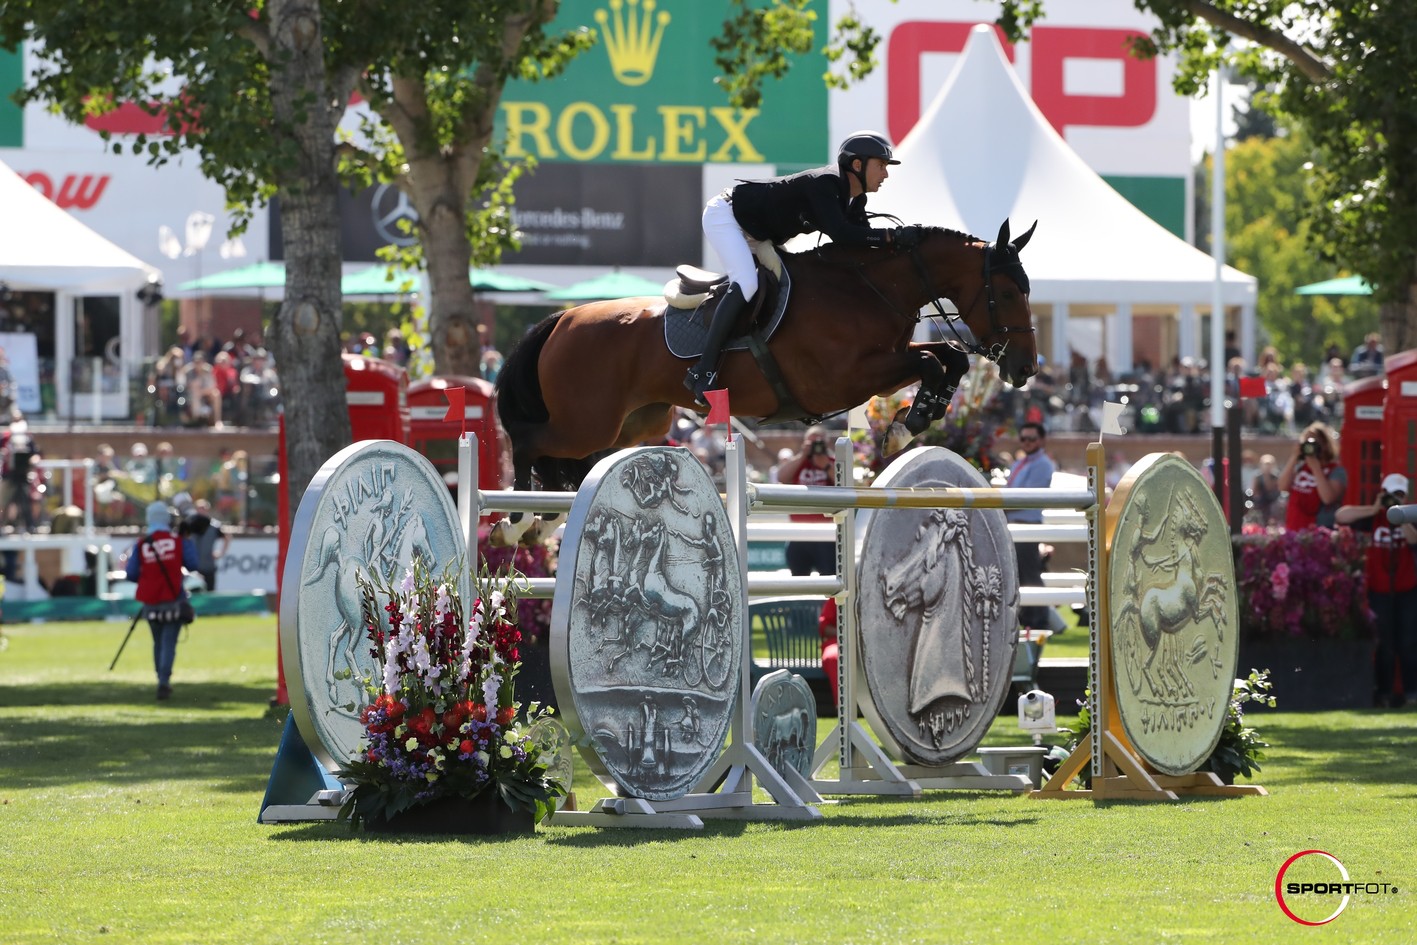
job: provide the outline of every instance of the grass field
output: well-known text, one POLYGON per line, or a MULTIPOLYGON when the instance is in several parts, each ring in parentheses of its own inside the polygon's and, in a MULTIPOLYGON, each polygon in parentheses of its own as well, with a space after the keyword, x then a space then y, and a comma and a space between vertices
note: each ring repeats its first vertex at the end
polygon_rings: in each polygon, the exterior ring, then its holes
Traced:
MULTIPOLYGON (((858 799, 825 805, 817 825, 711 822, 700 832, 544 828, 534 837, 485 841, 369 838, 336 824, 265 826, 255 821, 283 721, 266 706, 274 685, 274 620, 232 617, 200 620, 179 648, 172 702, 154 702, 150 646, 141 626, 115 672, 106 669, 127 624, 6 625, 0 677, 0 943, 699 942, 956 942, 1283 943, 1301 941, 1409 943, 1417 939, 1417 713, 1269 714, 1257 722, 1274 746, 1260 778, 1271 797, 1150 804, 1040 801, 996 793, 928 793, 920 800, 858 799), (1398 894, 1356 895, 1334 923, 1311 930, 1286 919, 1273 897, 1276 871, 1290 855, 1315 847, 1333 853, 1356 881, 1395 884, 1398 894)), ((1333 867, 1306 856, 1286 878, 1313 883, 1338 879, 1333 867)), ((991 744, 1023 744, 1014 720, 1002 718, 988 736, 991 744)), ((580 767, 576 791, 583 803, 597 794, 580 767)), ((1321 917, 1310 896, 1303 916, 1321 917)))

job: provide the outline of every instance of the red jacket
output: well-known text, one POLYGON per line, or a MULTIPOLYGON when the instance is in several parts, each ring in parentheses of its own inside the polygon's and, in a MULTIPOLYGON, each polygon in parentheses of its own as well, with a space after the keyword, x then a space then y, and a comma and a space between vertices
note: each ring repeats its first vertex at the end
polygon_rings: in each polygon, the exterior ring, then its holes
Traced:
POLYGON ((145 604, 156 604, 170 602, 182 596, 183 565, 187 564, 191 570, 196 570, 196 552, 191 543, 168 531, 156 531, 140 540, 131 555, 139 561, 136 595, 136 599, 145 604))

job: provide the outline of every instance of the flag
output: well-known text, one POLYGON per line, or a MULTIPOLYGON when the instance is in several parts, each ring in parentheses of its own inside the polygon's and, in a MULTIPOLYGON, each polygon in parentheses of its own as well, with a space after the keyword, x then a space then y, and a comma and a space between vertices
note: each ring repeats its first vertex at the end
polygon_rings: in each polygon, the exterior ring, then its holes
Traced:
POLYGON ((705 425, 713 425, 719 423, 728 424, 730 421, 729 392, 725 389, 707 391, 704 396, 710 408, 709 413, 705 421, 705 425))
POLYGON ((1119 420, 1125 406, 1120 403, 1104 402, 1102 413, 1101 433, 1106 434, 1122 435, 1124 431, 1121 427, 1119 420))
POLYGON ((1239 378, 1239 394, 1241 398, 1256 398, 1265 397, 1267 393, 1267 386, 1264 378, 1247 376, 1239 378))
POLYGON ((444 422, 451 422, 456 421, 462 424, 463 432, 466 433, 466 408, 465 403, 466 391, 465 387, 448 387, 444 391, 450 405, 444 417, 444 422))

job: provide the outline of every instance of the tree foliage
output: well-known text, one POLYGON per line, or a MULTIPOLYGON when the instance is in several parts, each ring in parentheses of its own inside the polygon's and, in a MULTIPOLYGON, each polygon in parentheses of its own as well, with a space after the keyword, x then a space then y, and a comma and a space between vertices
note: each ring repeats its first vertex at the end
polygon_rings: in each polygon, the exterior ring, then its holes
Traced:
MULTIPOLYGON (((1376 321, 1377 304, 1369 297, 1295 296, 1296 287, 1332 277, 1332 265, 1311 252, 1313 220, 1309 210, 1314 201, 1314 176, 1308 162, 1313 148, 1300 132, 1282 136, 1249 138, 1226 149, 1226 253, 1229 263, 1258 279, 1257 315, 1264 332, 1286 363, 1302 361, 1315 368, 1329 342, 1337 343, 1346 357, 1376 321)), ((1209 184, 1203 181, 1196 192, 1209 195, 1209 184)), ((1208 158, 1205 164, 1207 178, 1213 164, 1208 158)), ((1209 212, 1200 218, 1209 223, 1209 212)))
MULTIPOLYGON (((1409 4, 1345 0, 1136 0, 1137 7, 1158 17, 1159 25, 1135 51, 1146 56, 1162 49, 1179 53, 1178 92, 1193 94, 1222 60, 1274 93, 1256 98, 1257 103, 1282 115, 1303 130, 1312 147, 1313 199, 1305 208, 1310 245, 1322 257, 1365 277, 1381 303, 1384 341, 1389 351, 1410 347, 1417 339, 1417 85, 1417 22, 1409 4)), ((1005 18, 1016 36, 1042 14, 1041 0, 1004 0, 1005 18)))
POLYGON ((467 270, 471 263, 490 264, 512 240, 509 209, 515 172, 492 146, 493 120, 505 80, 551 76, 594 39, 587 31, 552 37, 545 30, 560 0, 430 0, 417 6, 301 0, 207 0, 154 0, 139 7, 113 0, 69 4, 37 0, 12 0, 0 5, 0 46, 12 49, 31 39, 36 67, 18 98, 43 103, 76 122, 131 101, 168 119, 164 134, 110 142, 115 151, 132 150, 156 165, 194 150, 205 175, 222 185, 242 227, 256 206, 279 197, 288 267, 285 300, 266 332, 284 384, 291 495, 298 496, 320 465, 350 439, 339 348, 341 255, 337 201, 339 183, 391 182, 407 192, 420 215, 418 235, 426 248, 432 284, 430 330, 439 370, 476 374, 477 345, 467 270), (364 123, 357 133, 336 133, 356 89, 385 121, 364 123))

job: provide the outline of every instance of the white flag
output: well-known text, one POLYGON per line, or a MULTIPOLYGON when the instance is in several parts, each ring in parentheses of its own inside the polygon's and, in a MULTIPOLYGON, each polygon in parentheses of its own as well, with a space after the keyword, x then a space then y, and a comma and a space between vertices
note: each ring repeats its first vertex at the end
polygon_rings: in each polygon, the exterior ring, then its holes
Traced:
POLYGON ((1104 402, 1101 427, 1101 433, 1106 434, 1122 435, 1124 432, 1120 425, 1119 419, 1124 409, 1124 404, 1109 402, 1104 402))

